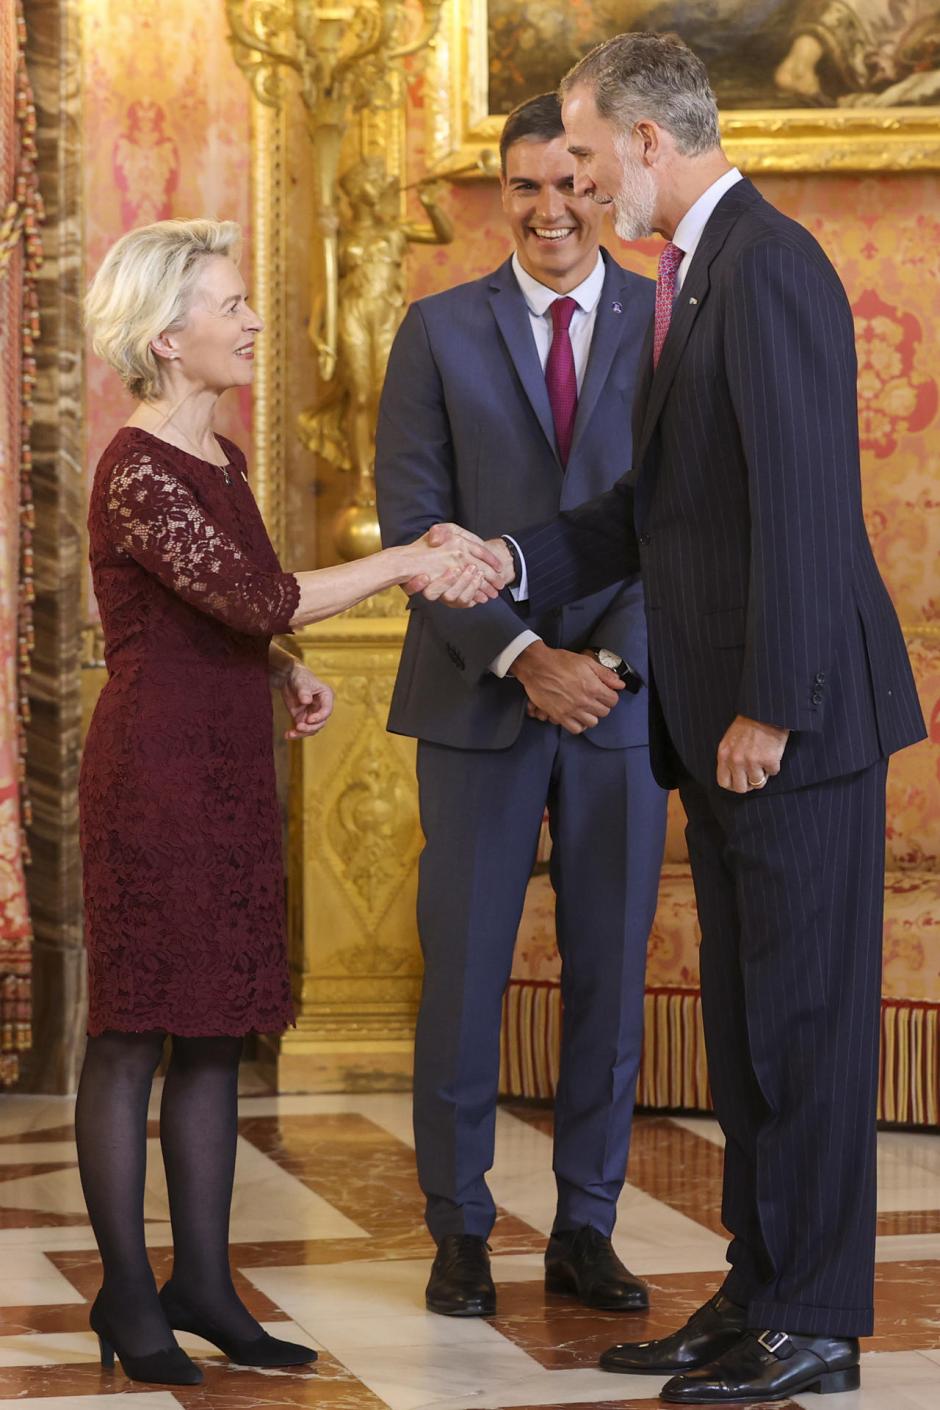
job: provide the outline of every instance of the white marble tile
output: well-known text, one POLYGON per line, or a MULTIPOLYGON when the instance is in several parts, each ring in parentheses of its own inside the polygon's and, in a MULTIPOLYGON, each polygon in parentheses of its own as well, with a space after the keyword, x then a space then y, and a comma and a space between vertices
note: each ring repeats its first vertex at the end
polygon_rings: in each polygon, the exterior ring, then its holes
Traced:
POLYGON ((425 1312, 423 1299, 428 1267, 426 1260, 396 1260, 384 1262, 335 1264, 321 1269, 277 1268, 243 1270, 251 1281, 394 1410, 416 1410, 442 1396, 469 1395, 475 1400, 486 1388, 495 1391, 531 1377, 538 1369, 536 1362, 483 1319, 444 1319, 425 1312))
POLYGON ((940 1141, 936 1137, 891 1132, 879 1134, 878 1146, 878 1209, 883 1212, 934 1209, 940 1208, 940 1141))
MULTIPOLYGON (((0 1167, 25 1164, 50 1164, 54 1163, 77 1164, 77 1154, 74 1141, 55 1142, 36 1142, 9 1144, 0 1143, 0 1167)), ((0 1204, 4 1203, 2 1196, 2 1182, 0 1182, 0 1204)))
POLYGON ((79 1304, 85 1300, 72 1284, 56 1267, 43 1251, 35 1248, 19 1247, 4 1249, 0 1264, 0 1306, 21 1307, 36 1305, 79 1304))
MULTIPOLYGON (((838 1410, 936 1410, 940 1402, 940 1368, 920 1352, 895 1352, 891 1353, 867 1353, 862 1356, 861 1371, 862 1384, 859 1391, 840 1395, 830 1403, 838 1410)), ((818 1393, 810 1393, 792 1398, 805 1410, 818 1410, 821 1403, 818 1393)))
POLYGON ((6 1250, 20 1248, 37 1248, 50 1251, 66 1249, 80 1251, 88 1250, 97 1246, 90 1225, 84 1225, 23 1227, 0 1229, 0 1258, 6 1259, 6 1250))
MULTIPOLYGON (((26 1334, 0 1337, 0 1367, 7 1369, 20 1367, 91 1363, 99 1360, 98 1340, 95 1334, 89 1330, 76 1332, 26 1334)), ((209 1343, 200 1338, 187 1333, 179 1333, 177 1338, 181 1346, 194 1358, 221 1357, 222 1353, 209 1343)), ((310 1340, 307 1334, 292 1322, 262 1323, 272 1335, 305 1343, 310 1340)))
MULTIPOLYGON (((366 1232, 249 1142, 239 1138, 230 1240, 240 1242, 333 1238, 366 1238, 366 1232)), ((64 1169, 0 1182, 0 1204, 10 1208, 75 1215, 86 1213, 77 1165, 64 1169)), ((159 1140, 148 1140, 148 1161, 144 1213, 149 1222, 148 1239, 155 1247, 171 1242, 168 1201, 159 1140)))
POLYGON ((6 1180, 0 1186, 3 1195, 0 1201, 5 1208, 60 1214, 75 1215, 86 1213, 80 1182, 77 1165, 59 1170, 6 1180))
POLYGON ((500 1390, 473 1395, 472 1399, 465 1396, 436 1398, 421 1410, 486 1410, 508 1410, 515 1406, 545 1406, 553 1409, 561 1406, 625 1400, 648 1400, 653 1405, 659 1404, 658 1391, 664 1380, 643 1376, 622 1376, 591 1369, 545 1371, 540 1367, 531 1377, 500 1390))
MULTIPOLYGON (((628 1183, 620 1196, 614 1239, 615 1247, 628 1266, 639 1275, 681 1271, 722 1273, 726 1268, 727 1240, 628 1183)), ((496 1158, 488 1180, 496 1203, 548 1236, 555 1216, 556 1185, 552 1167, 552 1141, 549 1136, 501 1109, 497 1119, 496 1158)))
POLYGON ((670 1118, 674 1124, 706 1140, 719 1147, 723 1148, 725 1143, 723 1134, 716 1118, 703 1115, 701 1116, 679 1117, 670 1118))
POLYGON ((879 1133, 879 1151, 888 1154, 895 1154, 906 1164, 918 1166, 931 1172, 940 1183, 940 1133, 935 1129, 927 1131, 907 1132, 896 1132, 892 1131, 879 1133))
POLYGON ((0 1410, 22 1410, 23 1406, 34 1407, 38 1410, 182 1410, 180 1403, 169 1391, 156 1392, 124 1392, 115 1394, 30 1398, 22 1397, 0 1400, 0 1410))
POLYGON ((892 1235, 878 1237, 876 1241, 876 1262, 887 1263, 891 1262, 924 1261, 940 1260, 940 1233, 928 1234, 892 1235))
POLYGON ((74 1097, 57 1097, 2 1094, 0 1098, 0 1142, 5 1138, 54 1128, 72 1122, 74 1108, 74 1097))
MULTIPOLYGON (((289 1268, 245 1269, 244 1275, 394 1410, 417 1410, 421 1407, 556 1404, 640 1396, 653 1399, 658 1383, 642 1377, 614 1377, 591 1368, 575 1372, 545 1372, 532 1357, 508 1340, 488 1320, 443 1318, 426 1312, 423 1299, 428 1267, 426 1260, 397 1260, 389 1262, 336 1264, 316 1269, 289 1268)), ((494 1256, 493 1269, 497 1283, 541 1276, 541 1255, 494 1256)))
POLYGON ((272 1241, 313 1239, 368 1238, 366 1231, 248 1142, 239 1138, 230 1237, 232 1242, 272 1241))

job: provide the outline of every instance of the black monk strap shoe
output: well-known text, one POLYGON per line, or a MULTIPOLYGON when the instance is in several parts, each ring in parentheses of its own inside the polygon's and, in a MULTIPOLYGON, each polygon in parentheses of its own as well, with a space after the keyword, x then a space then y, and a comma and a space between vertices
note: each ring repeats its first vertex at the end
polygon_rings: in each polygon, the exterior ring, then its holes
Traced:
POLYGON ((483 1237, 461 1234, 445 1236, 441 1241, 435 1257, 426 1291, 426 1305, 428 1310, 445 1316, 462 1317, 480 1317, 493 1315, 496 1310, 496 1293, 490 1269, 488 1246, 483 1237))
POLYGON ((626 1268, 613 1250, 611 1240, 590 1225, 574 1231, 559 1231, 552 1235, 545 1256, 545 1287, 548 1292, 572 1294, 585 1306, 596 1309, 614 1311, 643 1311, 648 1309, 649 1301, 647 1287, 626 1268))
POLYGON ((607 1349, 600 1357, 600 1367, 607 1371, 634 1374, 671 1374, 692 1370, 712 1362, 739 1341, 746 1329, 746 1311, 719 1292, 692 1314, 685 1326, 664 1338, 649 1342, 620 1344, 607 1349))
POLYGON ((660 1392, 661 1400, 677 1404, 725 1404, 762 1402, 787 1399, 806 1392, 825 1394, 854 1391, 860 1386, 859 1345, 857 1339, 810 1336, 767 1330, 762 1332, 750 1331, 733 1347, 707 1366, 669 1379, 660 1392))

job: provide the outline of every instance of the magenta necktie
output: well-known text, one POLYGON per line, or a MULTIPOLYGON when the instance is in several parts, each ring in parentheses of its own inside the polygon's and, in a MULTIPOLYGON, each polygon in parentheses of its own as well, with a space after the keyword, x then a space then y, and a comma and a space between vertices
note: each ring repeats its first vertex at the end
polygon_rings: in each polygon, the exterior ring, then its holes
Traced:
POLYGON ((653 368, 657 366, 670 323, 675 295, 677 272, 685 252, 671 242, 667 242, 660 255, 655 299, 655 314, 653 356, 653 368))
POLYGON ((553 328, 553 335, 546 366, 545 374, 555 430, 558 452, 562 467, 566 466, 571 446, 578 401, 577 377, 569 330, 570 323, 578 304, 571 297, 561 297, 550 305, 553 328))

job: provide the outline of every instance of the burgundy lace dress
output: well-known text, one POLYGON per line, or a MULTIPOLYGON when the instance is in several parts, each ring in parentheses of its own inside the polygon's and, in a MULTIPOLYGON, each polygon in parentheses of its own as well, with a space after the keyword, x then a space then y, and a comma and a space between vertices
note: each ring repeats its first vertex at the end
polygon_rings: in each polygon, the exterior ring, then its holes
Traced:
POLYGON ((274 780, 271 696, 267 657, 271 635, 286 630, 300 598, 296 578, 281 571, 245 476, 245 457, 231 442, 220 441, 231 463, 223 470, 137 429, 121 428, 99 461, 90 500, 89 535, 93 582, 103 625, 108 678, 94 712, 81 764, 80 803, 89 981, 89 1032, 162 1030, 188 1037, 279 1031, 293 1020, 284 930, 280 820, 274 780))

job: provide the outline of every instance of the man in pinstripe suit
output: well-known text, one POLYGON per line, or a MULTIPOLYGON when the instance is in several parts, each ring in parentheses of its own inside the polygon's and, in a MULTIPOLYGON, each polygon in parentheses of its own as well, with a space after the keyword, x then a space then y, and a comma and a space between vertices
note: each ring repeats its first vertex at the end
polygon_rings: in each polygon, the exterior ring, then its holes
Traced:
POLYGON ((678 39, 629 33, 593 50, 563 82, 564 121, 582 192, 614 203, 618 232, 627 239, 664 235, 656 309, 634 407, 634 471, 601 498, 503 542, 506 581, 540 613, 641 566, 647 594, 651 755, 657 781, 682 793, 701 930, 701 983, 711 1085, 726 1144, 722 1217, 732 1236, 724 1286, 679 1332, 656 1342, 611 1347, 600 1363, 610 1371, 672 1375, 661 1395, 672 1403, 745 1403, 858 1386, 858 1337, 871 1332, 875 1220, 875 1104, 879 1040, 885 775, 889 753, 923 738, 923 722, 900 629, 871 552, 861 513, 853 316, 837 274, 810 233, 771 207, 720 151, 716 105, 702 64, 678 39))

